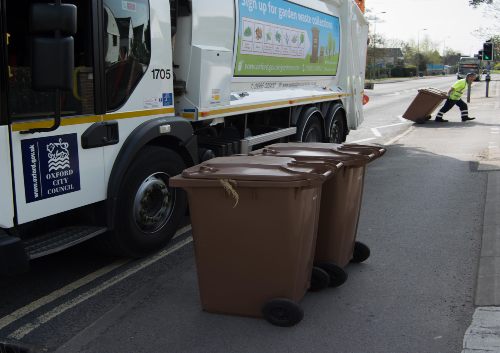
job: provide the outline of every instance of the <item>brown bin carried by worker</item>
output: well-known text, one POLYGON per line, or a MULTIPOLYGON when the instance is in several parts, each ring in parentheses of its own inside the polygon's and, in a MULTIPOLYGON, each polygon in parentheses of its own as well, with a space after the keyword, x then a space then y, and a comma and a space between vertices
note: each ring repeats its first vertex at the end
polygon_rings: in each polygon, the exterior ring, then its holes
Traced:
POLYGON ((423 123, 431 118, 431 115, 441 103, 443 100, 447 99, 447 93, 438 89, 432 88, 426 88, 422 89, 419 89, 417 95, 412 102, 403 115, 403 118, 419 123, 423 123))
MULTIPOLYGON (((188 194, 200 294, 203 309, 210 312, 259 317, 263 316, 274 325, 291 326, 302 320, 303 313, 298 303, 309 289, 312 272, 322 183, 334 173, 334 168, 317 165, 306 165, 289 158, 258 156, 236 156, 211 159, 201 164, 187 169, 180 175, 170 179, 170 186, 184 188, 188 194)), ((327 272, 317 268, 324 275, 327 288, 329 279, 327 272)))
POLYGON ((321 163, 334 164, 340 162, 344 165, 335 175, 323 184, 318 233, 314 264, 327 272, 330 276, 330 286, 339 286, 347 280, 347 273, 342 269, 350 262, 363 262, 370 256, 370 250, 366 245, 356 240, 356 236, 363 192, 365 168, 367 164, 385 153, 385 149, 376 146, 356 145, 344 145, 320 143, 287 143, 271 145, 261 150, 250 153, 254 155, 281 156, 287 158, 293 158, 306 163, 321 163))

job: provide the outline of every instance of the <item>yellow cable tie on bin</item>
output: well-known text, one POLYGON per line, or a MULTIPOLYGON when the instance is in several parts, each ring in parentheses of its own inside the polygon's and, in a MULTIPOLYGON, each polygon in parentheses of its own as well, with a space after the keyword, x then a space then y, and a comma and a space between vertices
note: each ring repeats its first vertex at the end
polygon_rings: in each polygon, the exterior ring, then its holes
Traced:
POLYGON ((227 194, 233 198, 234 198, 235 202, 233 209, 234 207, 235 209, 239 202, 239 195, 235 189, 236 185, 236 181, 228 179, 219 179, 220 182, 227 194))

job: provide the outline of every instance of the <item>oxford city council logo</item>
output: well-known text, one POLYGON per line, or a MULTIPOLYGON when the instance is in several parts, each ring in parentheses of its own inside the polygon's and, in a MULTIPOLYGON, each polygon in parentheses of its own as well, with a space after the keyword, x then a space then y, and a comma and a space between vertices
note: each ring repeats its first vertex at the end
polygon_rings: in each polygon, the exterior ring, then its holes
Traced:
POLYGON ((70 161, 69 143, 65 142, 64 143, 60 137, 58 144, 57 142, 51 143, 46 146, 48 154, 48 162, 49 172, 71 168, 70 161))

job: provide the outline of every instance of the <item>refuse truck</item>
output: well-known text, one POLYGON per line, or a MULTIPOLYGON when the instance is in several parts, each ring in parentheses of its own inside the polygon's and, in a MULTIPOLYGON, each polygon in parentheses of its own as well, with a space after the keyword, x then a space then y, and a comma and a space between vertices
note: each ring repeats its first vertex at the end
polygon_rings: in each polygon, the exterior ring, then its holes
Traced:
POLYGON ((188 208, 184 191, 168 187, 168 179, 186 168, 217 156, 246 153, 274 142, 300 141, 315 142, 340 142, 363 121, 364 84, 368 23, 354 0, 220 0, 216 2, 205 0, 102 0, 42 1, 21 0, 0 2, 0 76, 0 110, 0 274, 27 271, 31 260, 59 251, 98 236, 102 245, 116 253, 139 257, 161 248, 173 237, 188 208))

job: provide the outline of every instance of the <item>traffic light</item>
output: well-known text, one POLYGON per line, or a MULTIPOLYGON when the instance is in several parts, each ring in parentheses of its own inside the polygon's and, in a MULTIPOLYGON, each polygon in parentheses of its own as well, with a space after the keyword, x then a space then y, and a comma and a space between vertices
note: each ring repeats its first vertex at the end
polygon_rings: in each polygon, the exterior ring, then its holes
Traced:
POLYGON ((493 43, 490 41, 488 41, 483 44, 483 54, 482 56, 483 60, 488 61, 492 61, 493 59, 493 43))

